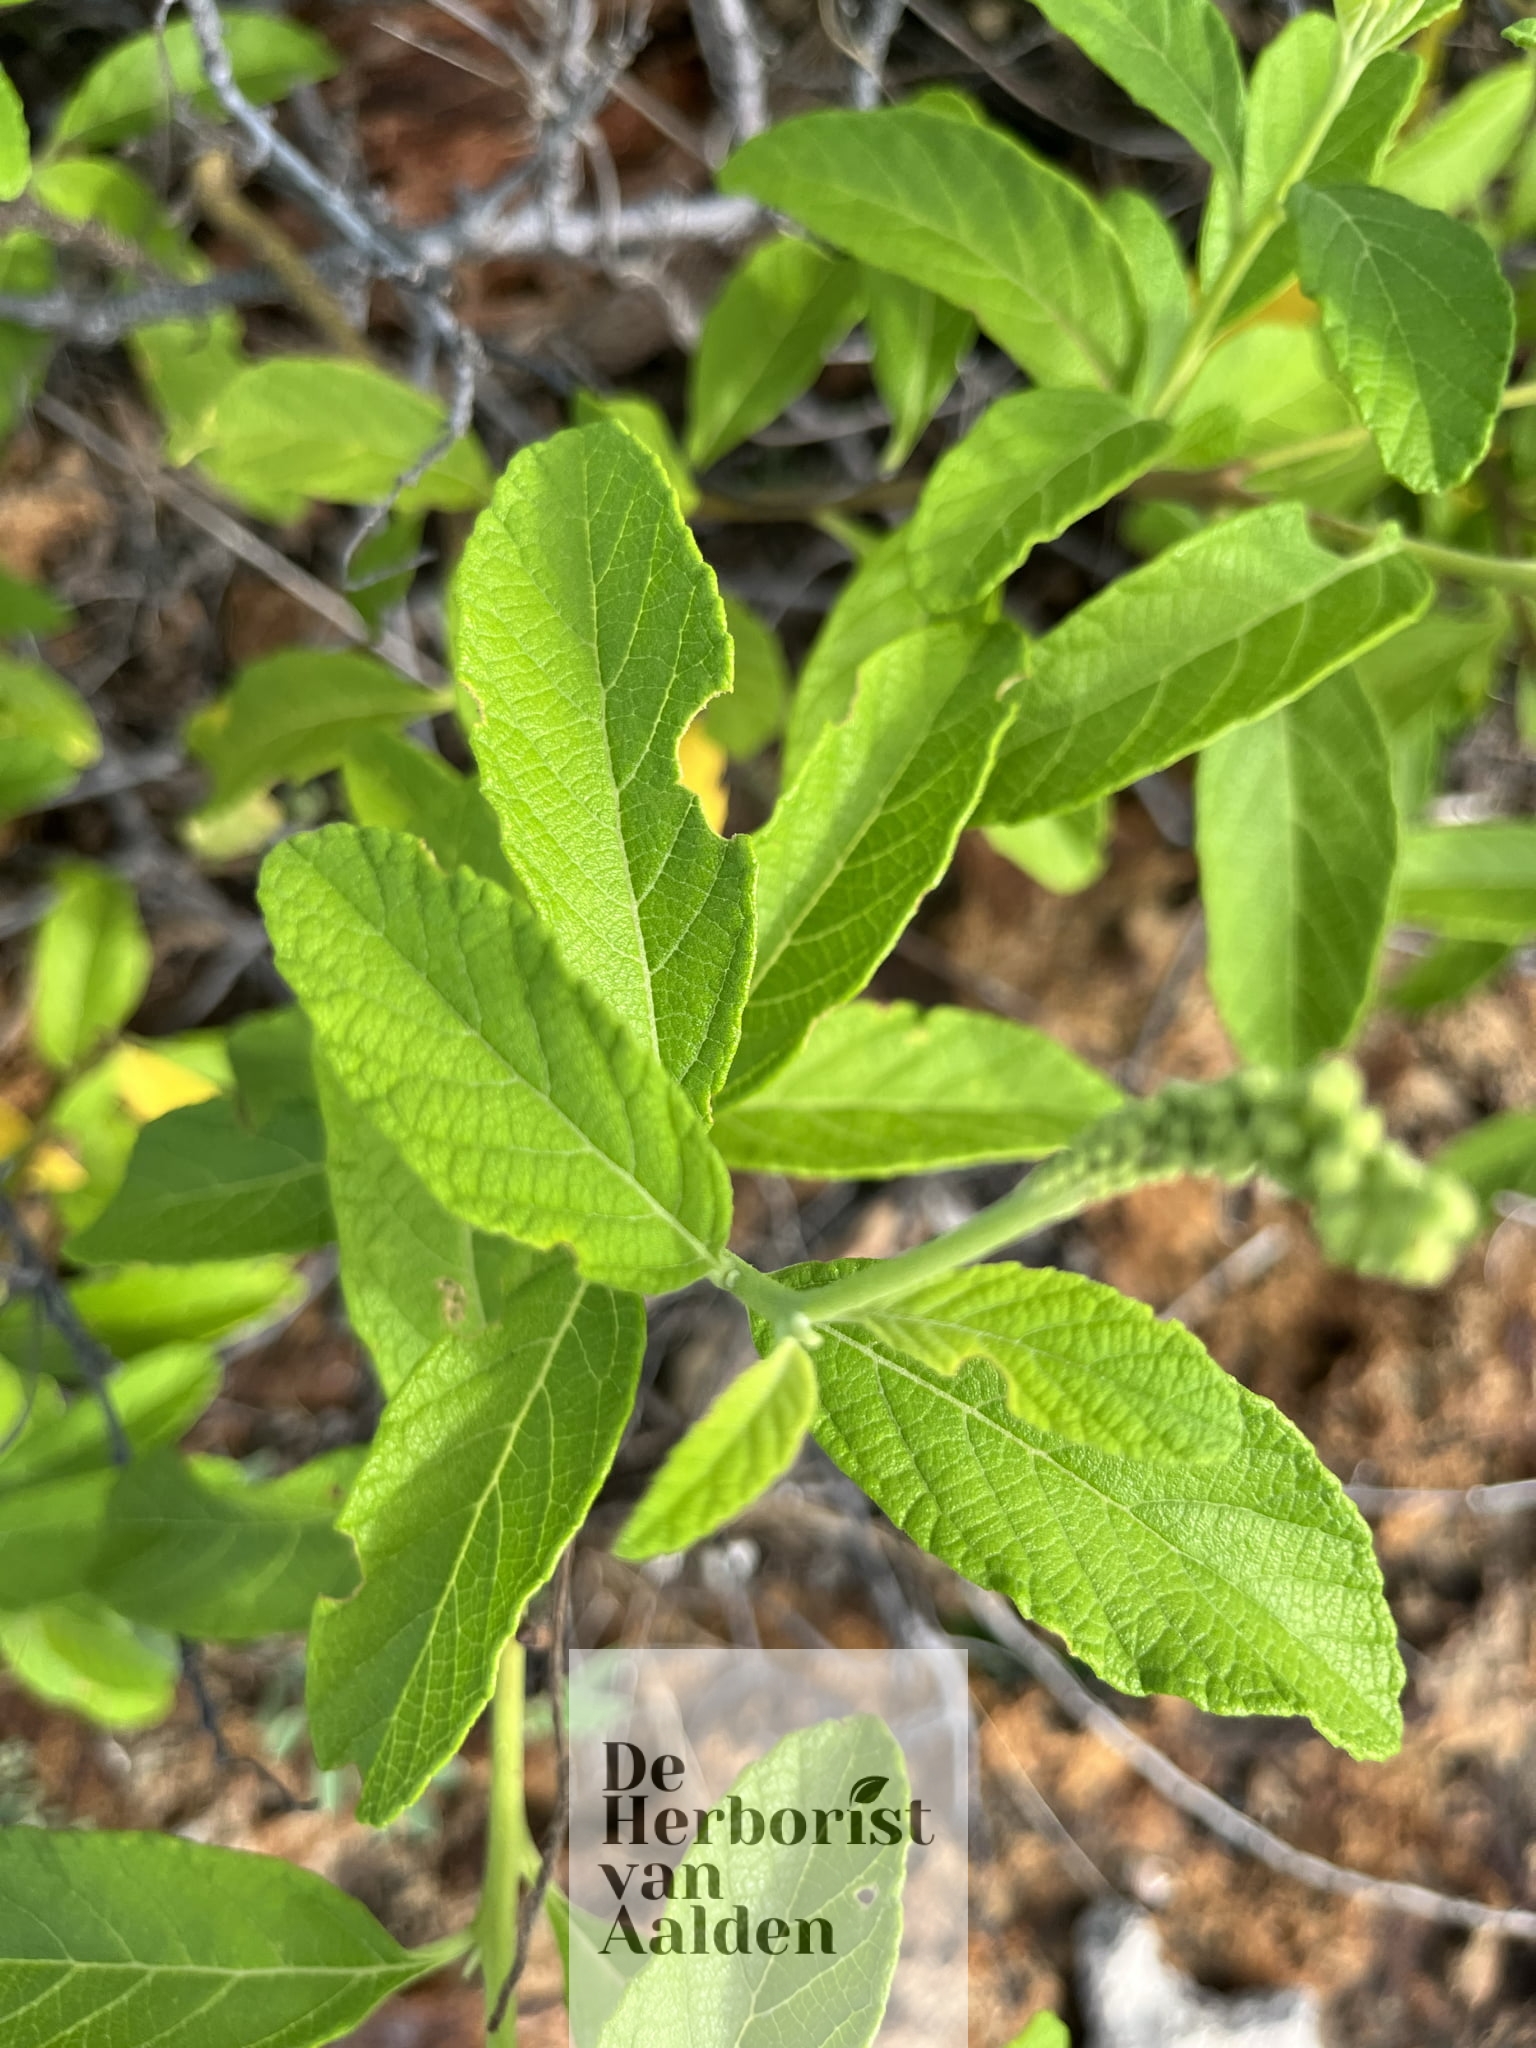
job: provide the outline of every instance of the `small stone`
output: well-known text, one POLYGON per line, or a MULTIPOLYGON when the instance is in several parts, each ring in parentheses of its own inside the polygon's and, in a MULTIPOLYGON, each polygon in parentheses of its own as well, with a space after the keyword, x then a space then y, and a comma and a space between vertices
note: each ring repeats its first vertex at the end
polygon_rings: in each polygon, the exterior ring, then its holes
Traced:
POLYGON ((1085 2048, 1323 2048, 1318 2003, 1310 1991, 1292 1990, 1221 1996, 1203 1989, 1171 1967, 1162 1956, 1155 1920, 1126 1900, 1107 1899, 1086 1910, 1075 1926, 1079 1997, 1087 2024, 1085 2048))

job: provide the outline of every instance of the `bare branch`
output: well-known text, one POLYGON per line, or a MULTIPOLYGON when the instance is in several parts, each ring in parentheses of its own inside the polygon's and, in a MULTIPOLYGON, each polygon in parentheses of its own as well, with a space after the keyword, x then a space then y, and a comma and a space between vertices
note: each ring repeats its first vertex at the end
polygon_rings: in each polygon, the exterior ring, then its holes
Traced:
POLYGON ((768 126, 767 84, 763 53, 747 0, 691 0, 691 10, 702 55, 717 99, 727 117, 735 140, 744 140, 768 126))
POLYGON ((85 1326, 68 1293, 35 1242, 10 1197, 0 1185, 0 1232, 10 1244, 12 1265, 17 1276, 12 1285, 35 1300, 42 1315, 63 1338, 80 1373, 101 1408, 106 1425, 112 1461, 120 1465, 129 1462, 132 1450, 110 1390, 110 1379, 118 1368, 118 1360, 85 1326))
POLYGON ((1443 1894, 1418 1884, 1378 1878, 1293 1847, 1181 1770, 1164 1753, 1146 1741, 1084 1687, 1062 1659, 1025 1626, 1009 1603, 998 1595, 967 1586, 964 1594, 973 1617, 1028 1670, 1075 1724, 1095 1734, 1154 1789, 1228 1845, 1296 1881, 1338 1895, 1361 1897, 1409 1916, 1443 1925, 1489 1930, 1525 1941, 1536 1941, 1536 1910, 1500 1908, 1443 1894))
POLYGON ((469 258, 550 256, 595 262, 610 252, 639 254, 699 244, 729 247, 744 240, 766 223, 766 213, 753 201, 735 195, 705 194, 660 194, 627 205, 610 221, 599 211, 575 208, 553 211, 537 202, 496 218, 472 217, 470 222, 443 222, 419 231, 416 244, 424 267, 443 266, 469 258))
POLYGON ((271 272, 263 269, 226 272, 204 281, 156 285, 119 296, 80 298, 62 289, 36 294, 0 293, 0 320, 37 332, 59 333, 87 347, 110 347, 131 332, 164 320, 205 318, 225 308, 268 302, 281 295, 281 288, 271 272))
POLYGON ((254 167, 272 167, 355 249, 382 274, 418 286, 426 281, 425 267, 409 246, 377 227, 341 190, 325 178, 248 99, 238 85, 225 43, 216 0, 184 0, 209 83, 225 111, 246 138, 254 167))
POLYGON ((344 598, 270 546, 186 480, 146 467, 127 447, 67 405, 45 393, 34 402, 38 413, 101 461, 129 477, 325 621, 348 641, 370 647, 412 679, 438 684, 446 680, 443 671, 421 655, 412 643, 389 631, 375 636, 359 612, 344 598))
POLYGON ((1344 1490, 1365 1515, 1387 1514, 1403 1507, 1432 1506, 1448 1511, 1466 1511, 1478 1516, 1495 1517, 1536 1509, 1536 1479, 1477 1485, 1469 1489, 1399 1488, 1350 1483, 1344 1490))

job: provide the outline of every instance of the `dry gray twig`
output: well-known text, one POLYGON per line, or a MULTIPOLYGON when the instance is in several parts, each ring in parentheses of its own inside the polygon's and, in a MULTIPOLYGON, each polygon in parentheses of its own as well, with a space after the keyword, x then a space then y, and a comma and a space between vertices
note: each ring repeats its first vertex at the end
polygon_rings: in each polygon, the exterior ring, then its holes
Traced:
POLYGON ((1406 1915, 1446 1926, 1489 1930, 1524 1941, 1536 1941, 1536 1910, 1499 1908, 1441 1893, 1414 1883, 1378 1878, 1293 1847, 1187 1774, 1087 1690, 1061 1659, 1025 1625, 1008 1602, 999 1595, 971 1586, 965 1588, 965 1600, 975 1620, 1035 1678, 1074 1723, 1096 1735, 1154 1789, 1232 1848, 1301 1883, 1338 1895, 1361 1897, 1406 1915))

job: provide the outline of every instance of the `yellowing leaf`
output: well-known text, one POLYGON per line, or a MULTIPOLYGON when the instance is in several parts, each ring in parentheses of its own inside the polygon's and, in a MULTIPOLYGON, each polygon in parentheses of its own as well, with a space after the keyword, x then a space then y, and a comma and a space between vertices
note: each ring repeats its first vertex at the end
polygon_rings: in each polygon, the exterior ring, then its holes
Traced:
POLYGON ((125 1107, 142 1125, 175 1109, 211 1099, 221 1091, 209 1078, 143 1046, 123 1045, 114 1058, 114 1076, 118 1094, 125 1107))
POLYGON ((728 790, 726 784, 727 757, 724 749, 714 741, 696 720, 684 733, 678 745, 679 774, 682 785, 698 797, 707 822, 717 835, 723 833, 728 807, 728 790))

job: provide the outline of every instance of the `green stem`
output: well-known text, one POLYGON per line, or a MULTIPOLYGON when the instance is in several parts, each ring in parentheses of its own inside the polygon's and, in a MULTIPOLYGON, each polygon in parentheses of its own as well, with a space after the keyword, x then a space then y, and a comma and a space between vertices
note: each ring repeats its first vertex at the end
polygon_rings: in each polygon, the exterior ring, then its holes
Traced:
POLYGON ((1292 162, 1270 196, 1233 246, 1208 292, 1201 295, 1196 314, 1151 409, 1155 417, 1169 414, 1193 381, 1215 341, 1227 310, 1251 267, 1286 218, 1286 202, 1293 187, 1304 178, 1332 126, 1349 99, 1363 67, 1347 48, 1341 48, 1339 63, 1331 87, 1292 162))
MULTIPOLYGON (((524 1795, 524 1725, 525 1661, 523 1647, 514 1639, 507 1642, 499 1664, 492 1713, 492 1766, 487 1848, 483 1889, 475 1923, 488 2018, 493 2012, 514 1959, 520 1883, 537 1860, 527 1823, 524 1795)), ((489 2043, 516 2048, 516 2003, 514 1997, 489 2043)))
POLYGON ((972 1263, 1040 1229, 1074 1216, 1083 1208, 1114 1193, 1146 1183, 1149 1178, 1172 1178, 1185 1169, 1172 1163, 1164 1173, 1149 1175, 1143 1162, 1134 1158, 1107 1164, 1086 1160, 1071 1151, 1057 1154, 1028 1175, 1012 1191, 950 1231, 908 1251, 871 1264, 821 1287, 795 1294, 794 1301, 802 1316, 818 1323, 855 1314, 902 1295, 965 1264, 972 1263))
MULTIPOLYGON (((1486 584, 1536 598, 1536 561, 1480 553, 1426 541, 1407 534, 1399 537, 1402 550, 1422 563, 1432 573, 1476 584, 1486 584)), ((1339 539, 1363 545, 1373 545, 1382 539, 1381 529, 1362 525, 1314 510, 1308 514, 1314 526, 1339 539)))

